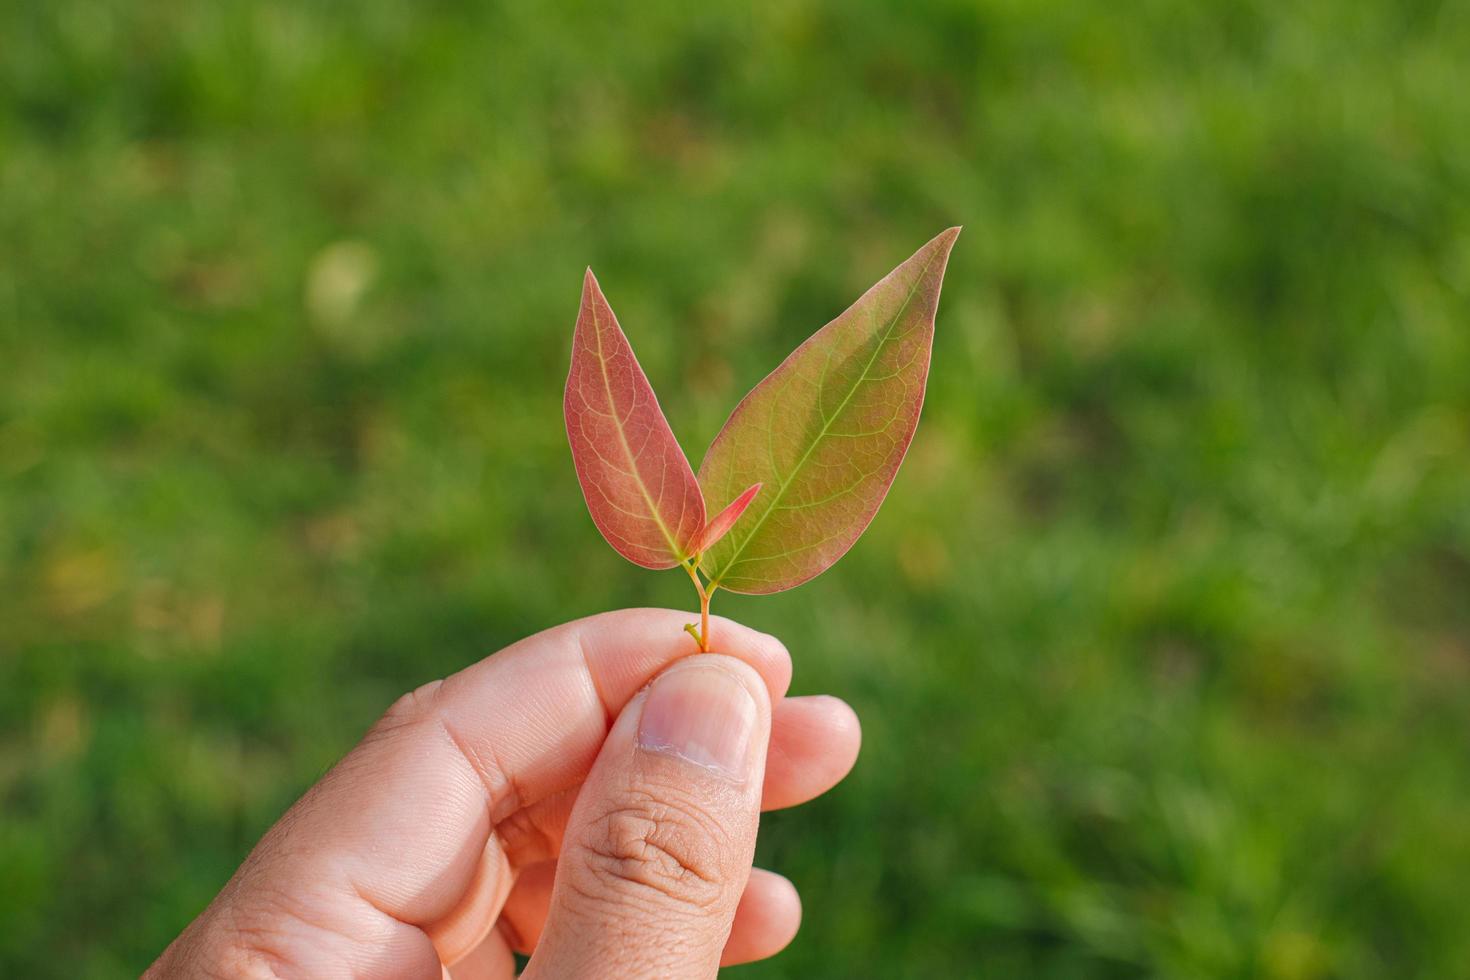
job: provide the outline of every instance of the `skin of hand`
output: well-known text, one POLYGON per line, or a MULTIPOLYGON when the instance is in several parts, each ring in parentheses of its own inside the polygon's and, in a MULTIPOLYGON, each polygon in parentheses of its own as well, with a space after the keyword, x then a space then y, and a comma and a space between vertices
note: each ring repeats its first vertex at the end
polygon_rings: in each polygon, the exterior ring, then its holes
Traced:
POLYGON ((759 811, 802 803, 834 786, 853 766, 861 739, 856 715, 832 697, 786 697, 792 663, 780 641, 719 617, 712 622, 720 653, 691 654, 681 611, 642 609, 606 613, 547 630, 400 699, 357 745, 274 825, 211 904, 164 952, 144 977, 501 979, 515 976, 514 951, 530 955, 527 978, 712 977, 719 967, 768 957, 787 946, 800 924, 800 900, 788 879, 752 866, 759 811))

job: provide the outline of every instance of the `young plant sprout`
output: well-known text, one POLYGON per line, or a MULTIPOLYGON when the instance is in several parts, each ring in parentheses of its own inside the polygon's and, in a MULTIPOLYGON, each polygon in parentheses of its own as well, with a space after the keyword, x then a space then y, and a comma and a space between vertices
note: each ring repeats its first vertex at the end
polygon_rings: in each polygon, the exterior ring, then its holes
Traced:
POLYGON ((697 478, 672 432, 653 391, 590 268, 585 275, 564 402, 565 419, 575 467, 592 520, 610 545, 631 562, 651 569, 684 568, 700 599, 700 623, 686 626, 702 652, 710 649, 709 606, 716 589, 747 594, 771 594, 798 586, 826 570, 849 549, 870 523, 888 490, 916 430, 926 386, 936 310, 947 259, 960 228, 940 233, 801 345, 740 401, 707 451, 697 478))

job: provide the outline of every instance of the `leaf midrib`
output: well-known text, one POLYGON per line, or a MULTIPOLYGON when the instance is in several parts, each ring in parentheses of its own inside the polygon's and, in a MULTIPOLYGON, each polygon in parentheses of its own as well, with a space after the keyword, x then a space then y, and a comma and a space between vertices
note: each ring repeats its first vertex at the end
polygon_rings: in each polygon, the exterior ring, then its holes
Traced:
POLYGON ((660 515, 656 505, 643 480, 625 433, 612 390, 602 340, 602 329, 595 299, 590 305, 593 322, 593 330, 597 345, 597 356, 608 404, 619 440, 629 465, 629 472, 645 501, 650 515, 663 535, 676 563, 684 560, 685 556, 660 515))
POLYGON ((710 588, 717 587, 729 574, 739 561, 748 543, 755 538, 768 518, 777 508, 786 491, 807 462, 811 455, 826 436, 832 425, 843 413, 858 389, 867 381, 867 376, 877 358, 888 342, 899 321, 903 316, 937 255, 935 254, 924 265, 861 372, 830 418, 825 420, 821 429, 770 500, 769 504, 749 533, 742 540, 720 573, 711 579, 710 588))

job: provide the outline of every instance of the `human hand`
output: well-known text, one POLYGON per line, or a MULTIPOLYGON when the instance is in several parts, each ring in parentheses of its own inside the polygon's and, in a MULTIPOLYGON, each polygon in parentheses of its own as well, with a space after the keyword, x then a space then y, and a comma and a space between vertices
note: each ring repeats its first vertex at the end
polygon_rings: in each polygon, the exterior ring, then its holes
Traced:
POLYGON ((402 697, 347 756, 301 798, 263 838, 219 895, 149 969, 146 979, 207 976, 468 979, 514 977, 513 951, 531 954, 527 978, 710 977, 719 967, 769 957, 790 942, 800 921, 800 902, 790 881, 752 866, 758 811, 802 803, 834 786, 854 763, 860 740, 857 718, 845 703, 830 697, 785 697, 792 665, 781 642, 727 620, 715 619, 722 653, 690 655, 681 626, 688 615, 668 610, 627 610, 590 617, 534 635, 448 678, 402 697))

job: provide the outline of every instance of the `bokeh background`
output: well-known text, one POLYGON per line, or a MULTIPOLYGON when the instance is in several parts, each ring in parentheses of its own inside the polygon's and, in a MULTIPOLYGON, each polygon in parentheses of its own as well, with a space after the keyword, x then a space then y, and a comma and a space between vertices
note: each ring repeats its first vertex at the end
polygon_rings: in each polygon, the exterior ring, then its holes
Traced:
POLYGON ((806 926, 788 953, 739 977, 1470 977, 1470 7, 1430 1, 826 2, 647 4, 18 0, 0 6, 0 975, 107 978, 138 971, 205 904, 268 825, 399 693, 562 619, 629 604, 689 605, 688 581, 627 566, 599 539, 579 499, 558 405, 584 265, 596 268, 695 464, 735 400, 796 344, 942 227, 965 224, 944 289, 925 421, 886 507, 852 554, 819 581, 775 598, 721 597, 717 610, 783 636, 795 655, 795 691, 839 693, 862 713, 867 745, 854 775, 827 799, 765 820, 759 859, 794 878, 806 897, 806 926))

